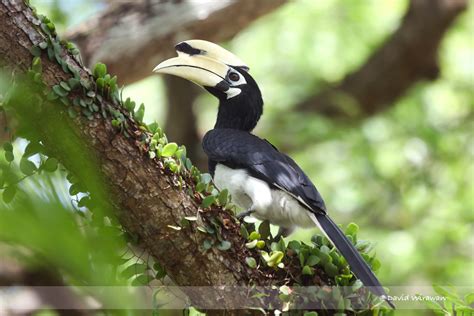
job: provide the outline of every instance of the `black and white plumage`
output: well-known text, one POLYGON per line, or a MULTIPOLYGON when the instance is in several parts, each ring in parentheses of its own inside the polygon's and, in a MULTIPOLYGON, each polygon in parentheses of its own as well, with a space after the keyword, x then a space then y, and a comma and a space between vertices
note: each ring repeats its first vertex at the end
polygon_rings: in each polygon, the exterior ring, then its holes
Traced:
MULTIPOLYGON (((248 72, 249 68, 236 56, 215 44, 199 40, 190 40, 176 45, 178 57, 167 60, 156 67, 155 71, 179 76, 197 83, 219 99, 219 108, 215 128, 204 135, 203 148, 209 159, 209 168, 218 189, 228 189, 236 203, 243 208, 251 211, 253 216, 284 228, 318 226, 339 251, 349 264, 355 276, 376 295, 387 298, 385 291, 376 277, 362 257, 341 230, 328 215, 325 204, 319 192, 309 178, 291 158, 280 152, 269 142, 256 136, 251 133, 263 112, 263 100, 257 84, 248 72)), ((386 301, 393 307, 392 302, 386 301)))

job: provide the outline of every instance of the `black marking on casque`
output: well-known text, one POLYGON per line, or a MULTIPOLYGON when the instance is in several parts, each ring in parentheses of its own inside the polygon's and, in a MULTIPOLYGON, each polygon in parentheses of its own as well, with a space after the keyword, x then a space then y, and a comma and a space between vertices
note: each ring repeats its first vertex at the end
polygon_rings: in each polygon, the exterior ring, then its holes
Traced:
POLYGON ((181 42, 175 46, 175 50, 178 52, 182 52, 191 56, 195 55, 199 55, 204 53, 206 52, 200 49, 197 49, 185 42, 181 42))

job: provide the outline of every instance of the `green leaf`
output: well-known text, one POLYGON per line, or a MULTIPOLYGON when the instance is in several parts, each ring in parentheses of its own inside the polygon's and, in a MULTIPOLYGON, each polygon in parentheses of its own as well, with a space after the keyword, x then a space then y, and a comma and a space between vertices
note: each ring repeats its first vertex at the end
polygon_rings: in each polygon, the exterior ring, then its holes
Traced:
POLYGON ((318 316, 318 313, 314 311, 310 312, 305 312, 303 316, 318 316))
POLYGON ((51 90, 51 92, 50 90, 47 96, 47 100, 52 101, 52 100, 56 100, 58 97, 58 96, 55 92, 51 90))
POLYGON ((11 185, 4 189, 2 197, 3 197, 3 201, 8 204, 9 203, 12 201, 17 191, 17 189, 15 185, 11 185))
POLYGON ((312 255, 308 257, 306 261, 306 265, 313 266, 319 263, 320 262, 320 258, 314 255, 312 255))
POLYGON ((206 208, 210 206, 216 201, 216 197, 212 195, 208 195, 210 196, 205 197, 202 202, 201 205, 201 207, 206 208))
POLYGON ((61 81, 59 85, 66 91, 69 91, 67 92, 71 91, 71 89, 68 84, 67 82, 61 81))
POLYGON ((37 73, 41 73, 42 72, 42 68, 41 59, 40 57, 34 57, 32 63, 32 70, 37 73))
POLYGON ((209 250, 212 246, 214 242, 214 241, 209 239, 205 239, 203 242, 203 249, 205 250, 209 250))
POLYGON ((269 256, 268 260, 265 260, 268 266, 273 267, 277 266, 280 263, 284 256, 284 253, 280 251, 274 251, 270 253, 270 258, 269 256))
POLYGON ((225 251, 231 248, 232 243, 226 240, 224 240, 217 246, 217 250, 218 249, 222 251, 225 251))
POLYGON ((138 275, 131 283, 132 286, 143 286, 147 285, 153 280, 149 275, 141 274, 142 275, 138 275))
POLYGON ((176 143, 172 142, 165 145, 162 151, 162 156, 165 157, 169 157, 173 156, 177 149, 178 149, 178 145, 176 143))
POLYGON ((153 123, 147 125, 149 131, 154 134, 157 130, 159 126, 157 122, 153 122, 153 123))
POLYGON ((157 261, 153 266, 154 270, 156 270, 156 273, 155 278, 157 279, 161 279, 165 277, 166 275, 166 271, 157 261))
POLYGON ((39 57, 41 55, 41 51, 40 47, 36 46, 33 46, 30 50, 31 54, 36 57, 39 57))
POLYGON ((68 92, 63 89, 60 85, 54 85, 52 89, 56 95, 61 96, 59 97, 64 97, 68 95, 68 92))
POLYGON ((48 172, 53 172, 57 170, 58 166, 58 161, 56 158, 52 157, 49 157, 42 165, 42 169, 48 172))
POLYGON ((100 62, 95 65, 93 73, 95 78, 100 78, 105 76, 107 72, 107 68, 106 65, 100 62))
POLYGON ((252 268, 256 268, 257 264, 256 260, 254 259, 256 258, 250 257, 246 257, 245 260, 247 265, 252 268))
POLYGON ((344 234, 352 236, 354 238, 357 234, 359 230, 359 226, 356 224, 351 222, 351 223, 348 224, 346 229, 344 234))
POLYGON ((105 87, 105 82, 103 78, 97 78, 96 83, 97 87, 101 90, 105 87))
POLYGON ((333 263, 329 262, 328 262, 324 264, 324 269, 327 274, 331 277, 335 277, 338 273, 338 268, 333 263))
POLYGON ((14 159, 14 154, 10 151, 6 151, 5 154, 5 158, 7 162, 12 162, 14 159))
POLYGON ((199 181, 205 184, 207 184, 211 182, 212 178, 212 176, 208 173, 202 173, 201 176, 201 180, 199 181))
POLYGON ((371 263, 372 270, 375 272, 379 270, 381 266, 381 261, 376 258, 374 258, 371 263))
POLYGON ((36 165, 32 162, 25 158, 23 158, 20 160, 20 164, 19 166, 22 173, 28 176, 33 174, 36 170, 37 169, 36 165))
POLYGON ((218 197, 218 201, 220 206, 226 205, 228 200, 228 191, 227 189, 223 189, 219 194, 218 197))
POLYGON ((248 242, 245 244, 246 248, 251 249, 255 248, 257 245, 258 241, 256 238, 255 240, 248 242))
POLYGON ((46 42, 43 42, 39 43, 38 47, 42 49, 46 49, 48 47, 48 43, 46 42))
POLYGON ((258 232, 254 231, 249 235, 249 240, 256 240, 261 239, 261 235, 258 232))
POLYGON ((13 146, 10 142, 6 142, 3 146, 3 149, 7 152, 12 152, 13 150, 13 146))
POLYGON ((74 89, 80 82, 80 80, 76 78, 72 78, 68 79, 68 84, 71 89, 74 89))
POLYGON ((464 299, 467 305, 470 305, 474 303, 474 292, 473 292, 466 294, 464 297, 464 299))
POLYGON ((258 240, 256 244, 256 247, 259 249, 263 249, 265 246, 266 245, 264 240, 258 240))
POLYGON ((240 228, 240 232, 243 238, 246 239, 250 236, 249 235, 248 231, 244 225, 241 225, 240 228))
POLYGON ((76 195, 80 192, 79 187, 79 185, 75 183, 73 184, 69 187, 69 194, 72 196, 76 195))
POLYGON ((293 240, 288 243, 288 248, 292 249, 293 250, 297 253, 299 253, 299 251, 301 247, 301 245, 299 241, 293 240))
POLYGON ((124 270, 121 272, 121 276, 127 279, 129 279, 135 275, 142 274, 146 271, 148 270, 148 266, 146 264, 140 263, 136 263, 129 266, 124 270))
POLYGON ((302 274, 305 275, 313 275, 313 270, 307 265, 305 265, 302 270, 302 274))
POLYGON ((142 122, 144 117, 145 109, 143 102, 139 107, 139 108, 134 114, 134 119, 138 122, 142 122))
POLYGON ((206 186, 207 185, 201 182, 197 184, 195 188, 196 191, 199 192, 203 192, 205 190, 206 186))

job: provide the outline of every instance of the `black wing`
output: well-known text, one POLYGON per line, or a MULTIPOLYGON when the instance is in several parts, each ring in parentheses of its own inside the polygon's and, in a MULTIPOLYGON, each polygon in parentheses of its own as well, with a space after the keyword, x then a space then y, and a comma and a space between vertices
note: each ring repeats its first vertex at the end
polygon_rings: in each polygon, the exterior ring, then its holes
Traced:
POLYGON ((320 194, 314 185, 302 170, 291 158, 284 154, 279 152, 271 143, 247 132, 233 129, 215 129, 208 132, 203 139, 203 149, 211 161, 223 164, 229 167, 246 169, 251 176, 263 180, 271 185, 288 192, 298 199, 312 211, 326 213, 326 208, 324 202, 320 194))

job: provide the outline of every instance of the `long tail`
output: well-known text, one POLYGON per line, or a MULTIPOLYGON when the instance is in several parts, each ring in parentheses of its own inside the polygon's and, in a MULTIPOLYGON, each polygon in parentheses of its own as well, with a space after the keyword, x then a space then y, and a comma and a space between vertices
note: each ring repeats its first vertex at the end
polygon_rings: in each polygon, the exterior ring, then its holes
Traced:
POLYGON ((311 216, 316 225, 322 230, 346 260, 351 268, 352 271, 358 279, 360 279, 363 284, 368 287, 371 292, 385 299, 390 306, 395 309, 395 307, 393 303, 387 299, 388 296, 377 278, 360 254, 341 230, 332 220, 330 217, 324 214, 316 214, 312 213, 316 216, 311 216))

